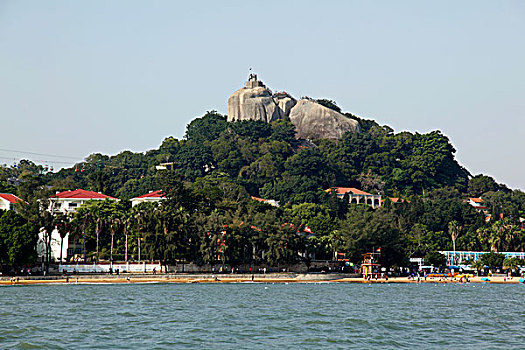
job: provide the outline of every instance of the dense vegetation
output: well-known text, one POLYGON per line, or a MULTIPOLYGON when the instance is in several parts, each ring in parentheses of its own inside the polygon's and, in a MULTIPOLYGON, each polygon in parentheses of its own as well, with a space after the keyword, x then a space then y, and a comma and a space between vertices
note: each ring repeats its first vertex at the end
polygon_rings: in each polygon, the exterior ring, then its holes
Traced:
MULTIPOLYGON (((408 257, 426 257, 431 261, 438 250, 464 250, 523 251, 525 237, 518 218, 525 216, 525 193, 517 190, 512 191, 485 175, 471 176, 454 158, 455 151, 447 137, 437 131, 424 134, 404 132, 395 134, 392 129, 370 120, 360 119, 362 133, 347 133, 339 140, 295 140, 295 127, 287 119, 269 123, 254 121, 227 122, 225 117, 213 111, 189 123, 183 141, 168 136, 157 149, 143 153, 123 152, 113 157, 95 153, 73 167, 54 173, 44 173, 42 168, 25 159, 15 167, 0 167, 0 192, 15 193, 26 201, 18 213, 0 215, 0 262, 13 265, 29 264, 36 257, 26 250, 36 239, 35 227, 60 227, 64 234, 70 232, 79 242, 85 238, 89 259, 138 259, 139 248, 143 258, 160 260, 167 265, 182 260, 213 264, 286 266, 301 261, 308 263, 311 258, 332 259, 335 252, 344 252, 351 261, 360 262, 362 253, 382 247, 382 264, 404 266, 408 257), (89 189, 120 198, 120 202, 92 202, 79 209, 73 218, 49 217, 37 202, 57 191, 77 188, 89 189), (387 196, 404 198, 404 202, 396 203, 386 200, 383 207, 375 210, 363 205, 349 205, 347 199, 340 199, 324 190, 334 186, 353 187, 387 196), (160 188, 168 198, 160 204, 144 204, 131 208, 129 199, 160 188), (484 215, 465 203, 467 196, 482 196, 493 218, 486 224, 484 215), (251 200, 250 196, 279 200, 281 206, 277 207, 251 200), (172 163, 175 169, 158 171, 154 167, 160 163, 172 163)), ((331 100, 318 100, 332 109, 338 107, 331 100)))

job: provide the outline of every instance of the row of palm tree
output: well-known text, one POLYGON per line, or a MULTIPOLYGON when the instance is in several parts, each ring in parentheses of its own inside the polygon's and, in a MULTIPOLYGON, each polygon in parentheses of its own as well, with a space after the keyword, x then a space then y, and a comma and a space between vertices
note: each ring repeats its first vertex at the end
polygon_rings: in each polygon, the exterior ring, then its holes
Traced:
POLYGON ((496 221, 490 225, 478 229, 477 232, 478 238, 481 243, 489 246, 492 252, 505 251, 521 251, 525 248, 523 245, 523 237, 524 233, 519 226, 515 224, 508 218, 503 218, 503 219, 496 221))

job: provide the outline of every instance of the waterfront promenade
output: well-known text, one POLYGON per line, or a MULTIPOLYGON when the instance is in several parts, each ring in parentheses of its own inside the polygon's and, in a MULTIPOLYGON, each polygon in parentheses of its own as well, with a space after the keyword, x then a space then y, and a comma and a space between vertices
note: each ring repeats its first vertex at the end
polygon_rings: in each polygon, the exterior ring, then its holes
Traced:
MULTIPOLYGON (((110 275, 105 274, 91 275, 50 276, 26 276, 12 277, 6 276, 0 277, 0 285, 16 285, 49 284, 57 283, 62 284, 91 284, 98 283, 102 284, 113 283, 253 283, 373 283, 463 283, 459 279, 431 277, 426 279, 422 278, 418 281, 407 277, 393 277, 386 279, 377 279, 365 280, 357 275, 349 274, 306 274, 284 273, 271 273, 267 274, 216 274, 165 274, 161 275, 145 274, 132 274, 110 275)), ((509 278, 501 276, 490 276, 488 282, 483 280, 488 277, 469 276, 469 283, 482 283, 515 284, 519 283, 520 277, 509 278)))

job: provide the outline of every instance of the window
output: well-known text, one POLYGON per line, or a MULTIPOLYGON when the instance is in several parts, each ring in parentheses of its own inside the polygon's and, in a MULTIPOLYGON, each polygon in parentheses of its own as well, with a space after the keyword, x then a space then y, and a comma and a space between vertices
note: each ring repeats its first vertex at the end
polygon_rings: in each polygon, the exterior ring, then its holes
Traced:
POLYGON ((69 208, 74 208, 78 207, 78 203, 69 203, 69 208))

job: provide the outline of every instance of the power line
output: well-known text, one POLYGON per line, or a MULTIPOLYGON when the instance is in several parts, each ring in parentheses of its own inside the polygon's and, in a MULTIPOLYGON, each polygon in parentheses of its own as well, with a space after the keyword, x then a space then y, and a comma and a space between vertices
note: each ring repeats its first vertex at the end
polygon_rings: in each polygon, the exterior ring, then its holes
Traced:
POLYGON ((42 156, 60 158, 73 159, 77 160, 80 158, 78 157, 73 157, 69 156, 57 155, 48 154, 40 153, 25 151, 16 150, 6 149, 0 149, 0 151, 11 152, 18 153, 35 155, 42 156))
MULTIPOLYGON (((70 165, 74 163, 74 162, 57 161, 53 160, 47 160, 33 159, 29 159, 34 162, 49 163, 53 164, 57 163, 70 165)), ((17 161, 16 160, 18 159, 15 157, 6 157, 0 156, 0 159, 4 159, 17 161)))

